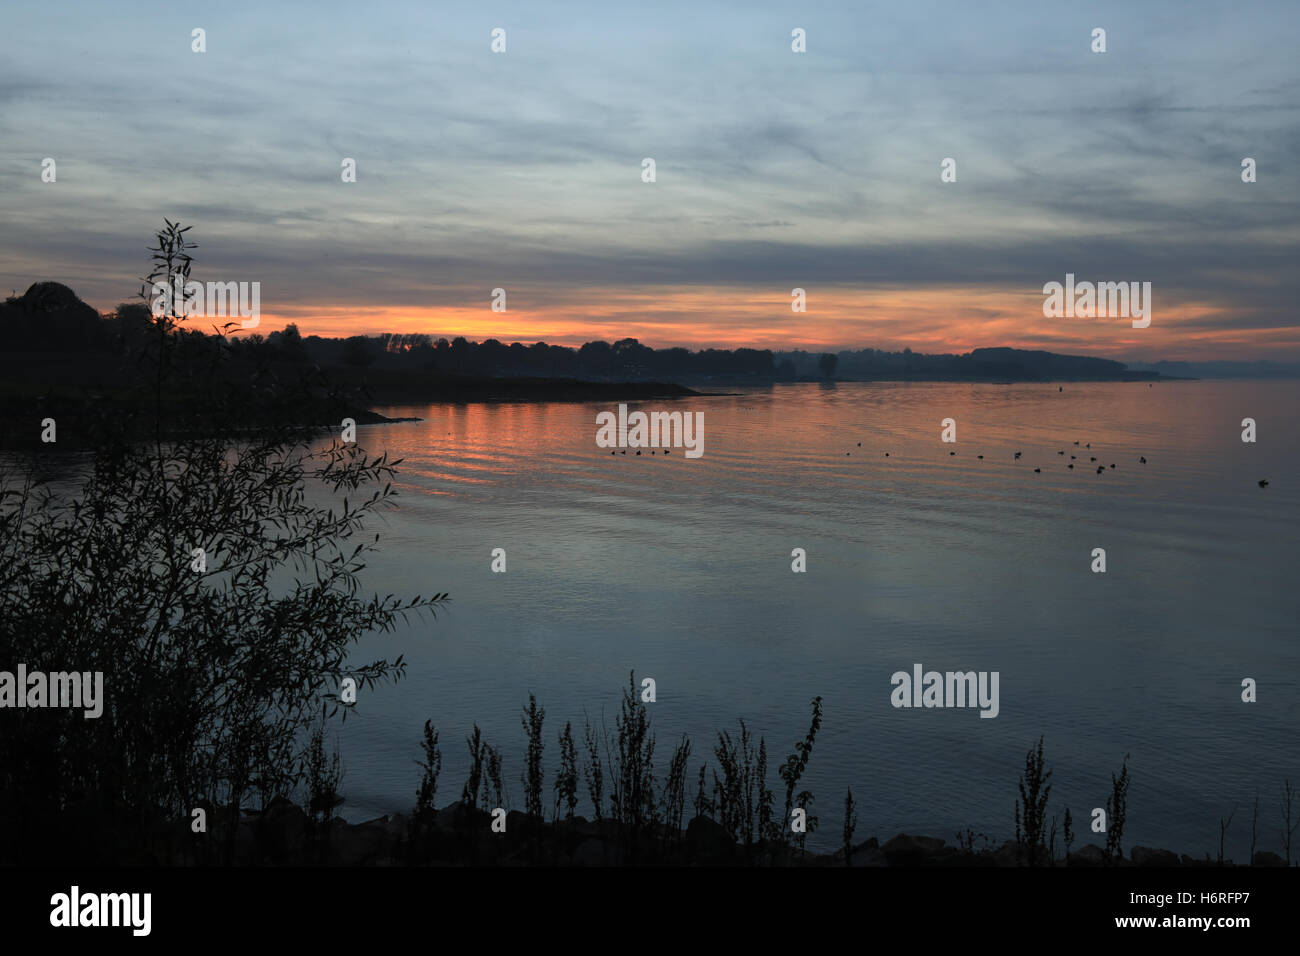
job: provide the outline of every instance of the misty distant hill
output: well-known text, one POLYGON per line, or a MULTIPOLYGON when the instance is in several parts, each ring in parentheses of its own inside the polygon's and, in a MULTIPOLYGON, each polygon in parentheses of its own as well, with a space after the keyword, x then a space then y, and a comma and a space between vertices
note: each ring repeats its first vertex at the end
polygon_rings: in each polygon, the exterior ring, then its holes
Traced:
POLYGON ((828 372, 838 380, 1006 381, 1013 382, 1048 381, 1148 381, 1162 377, 1157 371, 1129 369, 1124 363, 1107 359, 1056 354, 1051 352, 997 347, 976 349, 967 354, 924 354, 905 349, 901 352, 867 349, 835 353, 832 362, 824 354, 799 351, 776 354, 781 363, 792 367, 797 378, 826 376, 828 372))

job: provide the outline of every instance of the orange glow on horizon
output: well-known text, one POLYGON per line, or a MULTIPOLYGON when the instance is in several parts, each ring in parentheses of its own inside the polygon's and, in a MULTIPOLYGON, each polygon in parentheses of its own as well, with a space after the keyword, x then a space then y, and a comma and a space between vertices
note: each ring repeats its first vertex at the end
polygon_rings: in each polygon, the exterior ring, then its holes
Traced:
POLYGON ((485 295, 481 305, 352 307, 303 305, 264 313, 258 331, 267 334, 294 321, 304 336, 344 337, 354 335, 426 333, 438 337, 579 346, 587 341, 635 338, 652 347, 809 349, 815 350, 872 348, 961 353, 982 347, 1000 346, 1102 356, 1140 354, 1153 360, 1258 358, 1262 351, 1300 353, 1300 333, 1294 328, 1231 328, 1231 310, 1220 303, 1173 301, 1155 294, 1150 328, 1133 329, 1128 318, 1045 318, 1042 314, 1043 295, 1022 289, 962 288, 928 289, 808 289, 806 313, 792 313, 789 294, 738 289, 689 287, 676 289, 602 290, 565 305, 554 304, 551 290, 530 302, 529 289, 509 290, 507 312, 493 312, 485 295))

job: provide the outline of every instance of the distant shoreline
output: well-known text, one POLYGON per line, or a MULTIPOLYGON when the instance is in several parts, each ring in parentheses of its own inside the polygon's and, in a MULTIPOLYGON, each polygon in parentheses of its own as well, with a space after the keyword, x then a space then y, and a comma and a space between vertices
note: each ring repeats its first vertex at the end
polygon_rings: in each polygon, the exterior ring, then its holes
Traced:
MULTIPOLYGON (((741 393, 730 391, 704 391, 678 383, 646 381, 600 382, 575 379, 492 377, 458 377, 424 381, 360 383, 370 404, 390 407, 429 404, 488 404, 507 403, 677 400, 687 398, 733 397, 741 393)), ((903 376, 818 378, 804 377, 792 380, 749 381, 730 379, 718 382, 692 383, 720 388, 750 388, 771 389, 778 386, 815 384, 826 385, 882 383, 1028 385, 1107 383, 1128 384, 1147 382, 1195 381, 1199 379, 1137 374, 1130 377, 995 380, 981 377, 903 376)), ((365 424, 379 424, 417 420, 409 418, 390 418, 369 409, 357 422, 365 424)))
POLYGON ((1072 376, 1039 378, 1035 377, 1011 378, 987 376, 945 376, 941 374, 861 376, 836 376, 830 379, 820 379, 812 377, 802 377, 791 382, 779 382, 775 384, 798 384, 824 382, 844 383, 898 382, 992 384, 996 385, 1094 383, 1127 383, 1183 381, 1199 381, 1199 378, 1168 376, 1156 373, 1133 372, 1111 377, 1095 377, 1072 376))

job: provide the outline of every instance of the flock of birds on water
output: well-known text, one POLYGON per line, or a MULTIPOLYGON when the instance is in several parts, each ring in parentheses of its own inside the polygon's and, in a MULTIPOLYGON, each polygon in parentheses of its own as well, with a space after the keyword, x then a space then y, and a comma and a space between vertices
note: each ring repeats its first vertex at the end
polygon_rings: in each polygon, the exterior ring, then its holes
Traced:
MULTIPOLYGON (((1067 470, 1073 470, 1075 466, 1074 462, 1078 460, 1078 456, 1070 454, 1071 461, 1067 464, 1067 470)), ((1268 479, 1260 479, 1257 484, 1261 488, 1266 488, 1269 484, 1268 479)), ((1105 465, 1097 465, 1096 474, 1103 474, 1107 469, 1105 465)), ((1017 450, 1014 454, 1014 460, 1021 460, 1023 452, 1017 450)), ((1096 463, 1099 459, 1095 456, 1089 456, 1089 464, 1096 463)), ((1148 464, 1144 455, 1138 458, 1140 464, 1148 464)), ((1034 473, 1041 473, 1042 467, 1034 467, 1034 473)), ((1091 443, 1086 443, 1083 447, 1087 450, 1091 450, 1091 443)), ((1061 456, 1066 455, 1066 450, 1061 450, 1056 453, 1061 456)), ((1109 469, 1116 469, 1116 464, 1110 463, 1109 469)), ((985 456, 980 453, 976 458, 983 460, 985 456)), ((955 456, 957 451, 950 451, 949 456, 955 456)), ((885 452, 883 457, 890 457, 890 452, 885 452)), ((1074 445, 1079 446, 1080 442, 1075 440, 1074 445)), ((852 452, 846 452, 846 456, 850 456, 852 452)), ((861 441, 856 446, 861 447, 861 441)))
MULTIPOLYGON (((1067 464, 1067 469, 1074 470, 1074 461, 1078 460, 1078 456, 1070 455, 1071 462, 1067 464)), ((1096 474, 1102 474, 1107 470, 1106 465, 1097 465, 1096 474)), ((1017 451, 1014 455, 1014 460, 1021 460, 1023 452, 1017 451)), ((1142 464, 1147 464, 1147 459, 1141 455, 1138 461, 1142 464)), ((1090 464, 1098 461, 1097 456, 1090 456, 1090 464)), ((1091 443, 1086 443, 1083 448, 1091 450, 1091 443)), ((1036 467, 1033 472, 1041 474, 1041 467, 1036 467)), ((1067 452, 1060 450, 1057 455, 1064 456, 1067 452)), ((1261 481, 1260 487, 1266 486, 1268 481, 1261 481)), ((983 460, 985 456, 980 453, 976 458, 983 460)), ((950 451, 949 456, 955 456, 957 451, 950 451)), ((1112 462, 1108 468, 1115 469, 1116 465, 1112 462)), ((885 452, 883 457, 890 457, 889 452, 885 452)), ((1079 446, 1080 442, 1075 440, 1074 445, 1079 446)), ((852 452, 846 452, 846 456, 850 456, 852 452)), ((861 447, 860 441, 857 447, 861 447)))
MULTIPOLYGON (((1067 465, 1067 470, 1075 469, 1074 461, 1078 460, 1078 456, 1072 454, 1070 457, 1071 461, 1067 465)), ((1268 479, 1260 479, 1257 484, 1261 488, 1266 488, 1269 484, 1268 479)), ((1105 465, 1097 465, 1096 474, 1103 474, 1107 469, 1105 465)), ((1021 460, 1023 452, 1017 451, 1014 455, 1014 460, 1021 460)), ((1089 456, 1089 465, 1098 461, 1096 456, 1089 456)), ((1139 463, 1145 465, 1148 460, 1143 456, 1139 456, 1139 463)), ((1041 467, 1034 467, 1034 473, 1041 473, 1041 467)), ((1090 443, 1086 443, 1083 447, 1087 450, 1091 449, 1090 443)), ((1060 450, 1057 455, 1062 456, 1066 454, 1065 450, 1060 450)), ((1116 468, 1116 464, 1112 463, 1108 466, 1112 470, 1116 468)), ((976 458, 983 460, 985 456, 980 453, 976 458)), ((635 452, 638 457, 643 453, 640 449, 635 452)), ((656 454, 659 450, 651 449, 650 454, 656 454)), ((956 456, 956 451, 950 451, 949 456, 956 456)), ((890 457, 890 452, 885 452, 883 457, 890 457)), ((663 454, 668 455, 670 450, 664 449, 663 454)), ((620 453, 626 455, 628 451, 624 449, 620 453)), ((1075 440, 1074 445, 1079 446, 1080 442, 1075 440)), ((851 452, 846 452, 846 456, 851 456, 851 452)), ((615 455, 615 451, 611 450, 610 454, 615 455)), ((856 445, 861 448, 861 441, 856 445)))
MULTIPOLYGON (((1071 462, 1067 464, 1067 469, 1072 471, 1075 467, 1074 463, 1077 459, 1077 455, 1070 455, 1071 462)), ((1262 489, 1268 487, 1269 483, 1268 479, 1259 479, 1258 486, 1262 489)), ((1102 474, 1108 469, 1103 465, 1097 465, 1096 474, 1102 474)), ((1014 460, 1021 460, 1023 452, 1017 451, 1014 455, 1014 460)), ((1143 456, 1139 456, 1139 463, 1145 465, 1148 460, 1143 456)), ((1090 456, 1090 463, 1096 463, 1098 459, 1094 456, 1090 456)), ((1034 467, 1034 473, 1041 473, 1041 467, 1034 467)), ((1065 450, 1060 450, 1057 455, 1062 456, 1066 454, 1065 450)), ((1112 463, 1108 466, 1112 470, 1116 468, 1116 464, 1112 463)), ((1091 445, 1087 442, 1084 447, 1090 451, 1091 445)), ((956 451, 950 451, 949 456, 956 456, 956 451)), ((979 454, 977 458, 982 461, 985 455, 979 454)), ((652 449, 649 454, 656 454, 658 450, 652 449)), ((1080 446, 1080 441, 1074 441, 1074 446, 1080 446)), ((663 454, 668 455, 670 450, 664 449, 663 454)), ((643 453, 638 449, 635 454, 639 456, 643 453)), ((883 457, 890 457, 889 452, 885 452, 883 457)), ((858 442, 857 447, 862 447, 862 443, 858 442)), ((622 454, 627 455, 626 450, 622 450, 622 454)), ((851 456, 851 452, 846 452, 846 456, 851 456)), ((611 450, 610 454, 615 455, 615 451, 611 450)), ((1064 391, 1061 387, 1057 391, 1064 391)))

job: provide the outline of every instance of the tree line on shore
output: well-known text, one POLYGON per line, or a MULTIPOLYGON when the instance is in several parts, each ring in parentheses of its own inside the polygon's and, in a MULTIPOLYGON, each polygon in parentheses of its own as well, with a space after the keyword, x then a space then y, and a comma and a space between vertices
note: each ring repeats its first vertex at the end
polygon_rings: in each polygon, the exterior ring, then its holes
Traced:
MULTIPOLYGON (((603 381, 700 381, 716 378, 740 382, 771 382, 830 379, 951 379, 1020 380, 1087 379, 1104 380, 1157 378, 1157 373, 1128 372, 1123 363, 1105 359, 1005 348, 982 348, 966 354, 931 354, 868 348, 827 352, 743 348, 725 349, 652 348, 633 338, 587 342, 578 348, 541 342, 506 344, 494 338, 476 342, 463 337, 390 333, 341 337, 303 336, 295 323, 267 334, 250 330, 222 336, 207 333, 194 323, 176 333, 192 340, 192 348, 217 347, 237 359, 343 368, 405 369, 453 376, 570 378, 603 381)), ((148 305, 142 302, 124 303, 103 316, 59 283, 41 282, 0 304, 0 353, 56 352, 109 354, 136 351, 156 327, 148 305)))

